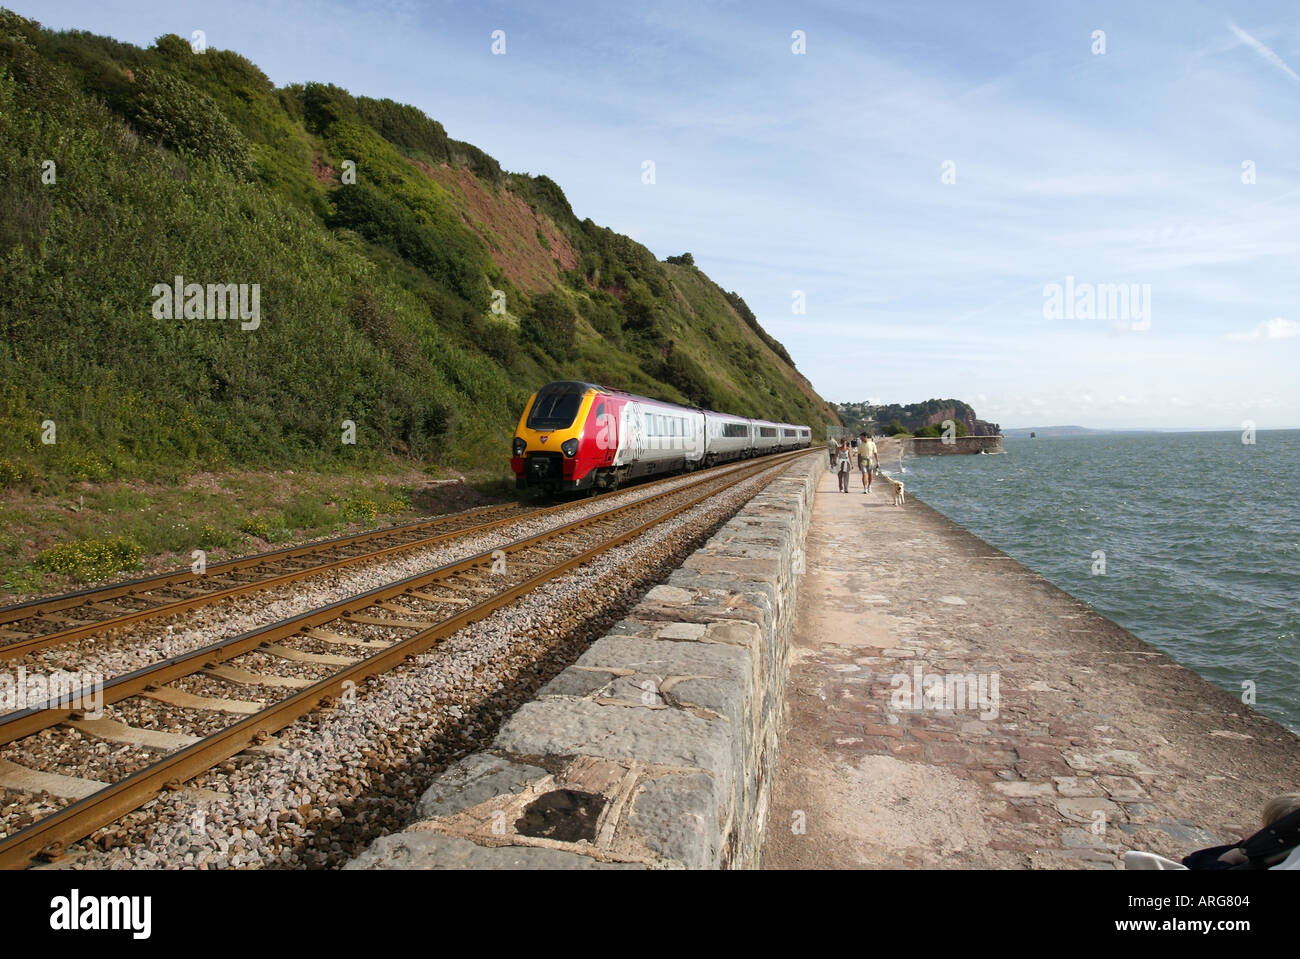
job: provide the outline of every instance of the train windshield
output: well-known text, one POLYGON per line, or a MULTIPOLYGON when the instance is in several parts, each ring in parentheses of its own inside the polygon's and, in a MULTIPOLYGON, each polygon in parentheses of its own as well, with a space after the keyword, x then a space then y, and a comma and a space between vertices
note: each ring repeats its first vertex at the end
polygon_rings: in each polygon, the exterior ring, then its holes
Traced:
POLYGON ((572 425, 577 416, 586 390, 583 385, 571 383, 559 383, 543 387, 539 392, 527 419, 526 426, 530 429, 543 431, 565 429, 572 425))

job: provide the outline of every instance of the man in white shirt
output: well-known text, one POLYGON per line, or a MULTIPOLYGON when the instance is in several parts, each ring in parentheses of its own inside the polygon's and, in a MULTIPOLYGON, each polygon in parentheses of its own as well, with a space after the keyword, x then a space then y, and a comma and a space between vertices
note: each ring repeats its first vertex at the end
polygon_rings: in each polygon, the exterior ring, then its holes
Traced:
POLYGON ((870 493, 874 471, 878 466, 878 454, 876 445, 865 431, 860 434, 857 448, 858 454, 858 466, 863 485, 864 493, 870 493))

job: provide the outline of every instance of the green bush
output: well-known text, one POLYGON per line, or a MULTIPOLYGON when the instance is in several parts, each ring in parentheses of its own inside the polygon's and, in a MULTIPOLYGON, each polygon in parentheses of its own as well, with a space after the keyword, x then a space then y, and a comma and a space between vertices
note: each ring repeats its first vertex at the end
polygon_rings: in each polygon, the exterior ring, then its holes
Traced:
POLYGON ((83 481, 101 481, 108 478, 110 474, 110 468, 94 451, 82 451, 78 452, 68 451, 59 458, 59 466, 62 472, 72 479, 83 481))
POLYGON ((240 539, 235 533, 225 530, 208 523, 203 523, 200 527, 197 542, 198 547, 205 550, 216 549, 230 549, 239 543, 240 539))
POLYGON ((481 301, 481 307, 486 308, 486 288, 482 280, 485 263, 479 243, 454 224, 433 224, 421 218, 407 205, 391 193, 364 182, 340 186, 331 192, 334 212, 330 219, 331 226, 352 229, 369 240, 389 249, 426 272, 430 278, 451 288, 462 298, 470 302, 481 301))
POLYGON ((81 582, 104 578, 120 571, 138 567, 143 547, 124 536, 105 540, 89 539, 56 545, 40 553, 34 564, 41 571, 71 576, 81 582))
POLYGON ((260 517, 253 517, 248 520, 239 527, 240 531, 265 540, 269 538, 272 528, 270 523, 267 519, 260 517))
POLYGON ((147 136, 161 141, 179 151, 215 161, 238 179, 249 179, 252 173, 250 150, 247 140, 230 122, 213 99, 179 78, 167 72, 145 68, 136 73, 132 120, 136 127, 147 136))
POLYGON ((345 522, 362 522, 373 523, 383 510, 381 503, 370 497, 362 495, 355 495, 347 498, 339 504, 339 515, 345 522))
POLYGON ((8 459, 0 458, 0 489, 16 486, 26 479, 26 472, 20 465, 8 459))
POLYGON ((687 354, 674 349, 660 365, 658 378, 674 386, 691 404, 708 409, 716 407, 716 400, 707 376, 701 366, 687 354))
POLYGON ((540 346, 548 355, 557 360, 566 360, 574 354, 576 317, 567 297, 559 291, 552 290, 534 299, 530 309, 521 322, 521 333, 527 340, 540 346))

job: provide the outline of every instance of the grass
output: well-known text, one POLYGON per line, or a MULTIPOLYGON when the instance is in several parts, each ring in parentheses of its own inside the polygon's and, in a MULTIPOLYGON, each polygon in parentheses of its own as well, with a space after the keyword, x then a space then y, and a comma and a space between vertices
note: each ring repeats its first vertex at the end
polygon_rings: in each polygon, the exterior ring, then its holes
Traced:
MULTIPOLYGON (((239 471, 193 474, 176 483, 135 481, 83 482, 53 496, 14 489, 0 495, 0 604, 40 593, 60 592, 123 575, 189 567, 193 550, 204 549, 209 563, 284 544, 414 520, 442 511, 437 506, 415 506, 423 490, 442 491, 424 471, 391 462, 383 470, 239 471)), ((496 475, 480 476, 466 485, 469 503, 507 499, 513 495, 513 482, 496 475)))

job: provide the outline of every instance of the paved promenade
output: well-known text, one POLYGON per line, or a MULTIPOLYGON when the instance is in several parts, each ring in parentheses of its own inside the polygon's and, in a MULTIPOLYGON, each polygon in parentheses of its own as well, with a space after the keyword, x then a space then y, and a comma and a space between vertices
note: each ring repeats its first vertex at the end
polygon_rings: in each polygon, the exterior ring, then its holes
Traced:
POLYGON ((827 472, 816 495, 799 598, 779 756, 762 862, 765 868, 1121 868, 1126 849, 1146 849, 1172 858, 1253 832, 1266 800, 1300 787, 1300 740, 917 501, 893 508, 882 482, 866 497, 853 474, 854 493, 838 493, 834 475, 827 472))

